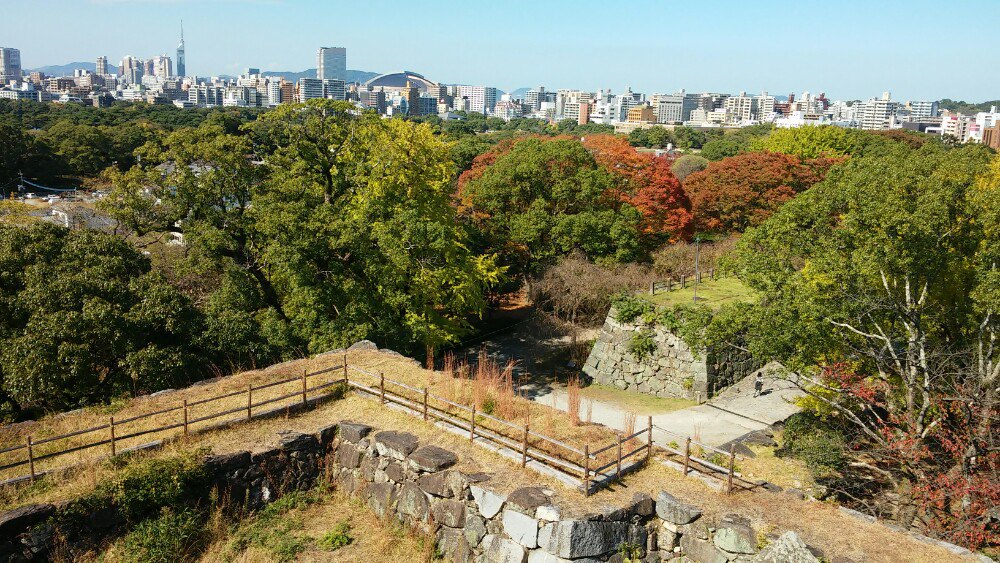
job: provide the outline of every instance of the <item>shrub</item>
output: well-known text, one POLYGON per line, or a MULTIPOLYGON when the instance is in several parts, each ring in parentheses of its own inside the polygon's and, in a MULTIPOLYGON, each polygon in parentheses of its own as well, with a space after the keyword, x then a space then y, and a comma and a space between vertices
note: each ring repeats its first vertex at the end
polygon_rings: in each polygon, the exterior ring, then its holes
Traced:
POLYGON ((617 321, 624 323, 630 323, 646 313, 652 310, 652 306, 649 302, 634 295, 625 293, 620 295, 613 300, 612 304, 617 312, 617 321))
POLYGON ((176 512, 168 508, 159 517, 147 519, 140 523, 122 539, 116 550, 120 554, 117 560, 128 563, 143 563, 147 562, 162 563, 194 560, 205 545, 208 536, 204 526, 204 515, 199 511, 188 509, 176 512))
POLYGON ((319 501, 324 493, 324 489, 319 488, 304 492, 291 492, 263 508, 256 516, 240 525, 233 533, 223 553, 225 559, 230 560, 252 546, 266 550, 275 561, 291 561, 311 544, 313 539, 295 533, 303 527, 302 519, 286 514, 292 510, 301 509, 319 501))
POLYGON ((815 477, 825 477, 842 469, 846 461, 846 441, 842 432, 831 423, 810 413, 797 413, 788 419, 785 425, 781 449, 776 453, 802 459, 815 477))
POLYGON ((318 546, 323 549, 333 551, 348 545, 353 542, 353 538, 349 533, 351 530, 350 522, 344 521, 337 524, 318 541, 318 546))
POLYGON ((636 333, 629 342, 627 348, 630 354, 638 360, 643 361, 656 351, 656 343, 654 339, 654 333, 650 330, 643 330, 636 333))

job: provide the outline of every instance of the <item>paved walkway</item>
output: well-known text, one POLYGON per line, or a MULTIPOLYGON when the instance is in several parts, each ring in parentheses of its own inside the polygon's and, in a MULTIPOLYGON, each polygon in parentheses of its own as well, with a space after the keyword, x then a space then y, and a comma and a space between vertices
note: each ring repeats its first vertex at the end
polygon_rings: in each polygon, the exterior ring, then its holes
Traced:
MULTIPOLYGON (((757 430, 764 429, 775 423, 786 419, 800 409, 790 401, 803 394, 791 382, 764 377, 764 393, 759 397, 753 398, 753 376, 751 375, 707 403, 683 409, 653 415, 654 442, 664 444, 674 441, 682 444, 685 437, 690 436, 697 441, 717 447, 757 430)), ((591 408, 591 420, 619 430, 624 430, 625 411, 616 404, 593 400, 591 408)), ((522 387, 523 391, 537 402, 567 411, 567 393, 564 388, 536 389, 530 384, 522 387)), ((642 416, 635 423, 636 430, 646 427, 646 421, 642 416)), ((586 417, 586 398, 581 408, 581 416, 586 417)))

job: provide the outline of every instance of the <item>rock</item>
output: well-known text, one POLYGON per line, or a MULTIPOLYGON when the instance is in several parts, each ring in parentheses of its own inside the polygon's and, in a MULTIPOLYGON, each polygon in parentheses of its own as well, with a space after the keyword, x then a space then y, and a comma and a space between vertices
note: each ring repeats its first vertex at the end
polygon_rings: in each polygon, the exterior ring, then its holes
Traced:
POLYGON ((314 433, 321 445, 326 446, 332 442, 338 430, 338 424, 331 424, 333 425, 328 425, 321 428, 314 433))
POLYGON ((755 563, 820 563, 818 559, 809 551, 808 547, 795 532, 789 530, 751 559, 755 563))
POLYGON ((278 432, 280 446, 282 450, 288 452, 305 450, 318 444, 314 436, 291 430, 282 430, 278 432))
POLYGON ((377 462, 371 456, 364 455, 359 465, 359 472, 361 477, 367 481, 371 482, 375 481, 375 475, 377 467, 377 462))
POLYGON ((678 544, 678 540, 679 534, 673 529, 668 528, 665 523, 657 531, 657 549, 664 551, 672 551, 678 544))
POLYGON ((464 532, 467 542, 473 547, 477 547, 487 533, 485 519, 471 512, 467 512, 465 521, 464 532))
POLYGON ((395 487, 391 483, 385 482, 380 483, 374 483, 368 486, 368 504, 379 517, 384 517, 391 511, 397 496, 395 487))
POLYGON ((493 517, 500 512, 505 500, 504 498, 490 491, 475 485, 471 485, 470 490, 476 503, 480 513, 483 517, 488 519, 493 517))
POLYGON ((652 516, 655 512, 656 506, 654 500, 648 494, 642 493, 637 493, 633 495, 632 512, 640 516, 645 517, 652 516))
POLYGON ((553 555, 541 550, 535 550, 529 551, 527 563, 572 563, 570 560, 564 559, 553 555))
POLYGON ((378 349, 376 344, 369 340, 361 340, 348 347, 348 351, 377 351, 378 349))
POLYGON ((677 526, 677 530, 682 536, 685 535, 708 541, 710 537, 709 529, 704 520, 685 525, 677 526))
POLYGON ((671 523, 681 525, 690 523, 699 518, 702 511, 698 508, 680 501, 668 493, 662 491, 658 497, 656 503, 656 513, 662 519, 671 523))
POLYGON ((467 484, 465 477, 460 472, 453 470, 447 470, 445 471, 422 475, 418 478, 417 485, 426 492, 439 497, 464 499, 464 490, 467 484))
POLYGON ((681 536, 680 543, 681 550, 685 557, 691 560, 700 563, 725 563, 729 560, 725 553, 720 550, 710 541, 685 534, 681 536))
POLYGON ((342 421, 339 426, 339 432, 341 439, 349 442, 358 443, 372 431, 372 427, 364 424, 347 421, 342 421))
POLYGON ((561 516, 561 511, 557 506, 551 505, 543 505, 536 508, 535 514, 535 518, 543 521, 554 522, 560 520, 561 516))
POLYGON ((385 473, 388 479, 391 481, 401 484, 406 481, 406 476, 404 468, 402 464, 394 461, 388 463, 385 469, 385 473))
POLYGON ((44 521, 55 512, 55 507, 51 504, 31 504, 0 514, 0 538, 8 538, 27 530, 33 526, 44 521))
POLYGON ((465 563, 472 560, 472 551, 466 539, 461 530, 457 530, 445 527, 443 527, 438 531, 437 538, 437 549, 446 559, 458 563, 465 563))
POLYGON ((529 549, 537 548, 538 524, 537 520, 522 513, 514 510, 506 509, 503 513, 503 524, 505 533, 512 539, 521 545, 529 549))
POLYGON ((400 461, 405 461, 408 455, 417 449, 419 443, 417 437, 410 433, 394 431, 383 431, 375 434, 375 444, 380 455, 391 457, 400 461))
POLYGON ((465 505, 462 501, 448 500, 439 500, 433 504, 432 512, 435 522, 451 528, 460 528, 465 526, 465 505))
POLYGON ((411 483, 406 483, 400 491, 397 502, 397 511, 400 515, 409 517, 417 521, 426 522, 429 512, 429 503, 426 494, 415 485, 411 483))
POLYGON ((539 506, 550 504, 550 500, 551 492, 539 487, 522 487, 512 492, 507 498, 508 507, 511 507, 529 515, 533 515, 539 506))
POLYGON ((338 448, 336 458, 338 465, 345 468, 352 469, 359 467, 361 461, 361 457, 360 453, 356 447, 350 443, 344 441, 338 448))
POLYGON ((526 556, 525 548, 513 541, 494 534, 488 534, 483 539, 481 545, 482 553, 476 560, 477 562, 490 563, 523 563, 526 556))
POLYGON ((772 431, 768 429, 764 429, 749 433, 741 438, 740 441, 745 444, 758 445, 768 447, 775 447, 777 444, 774 439, 774 435, 772 431))
POLYGON ((598 557, 613 552, 622 544, 645 545, 645 529, 622 522, 575 520, 564 520, 559 522, 543 525, 538 534, 538 544, 540 548, 553 555, 570 559, 586 557, 598 557))
POLYGON ((436 446, 430 445, 421 447, 409 455, 410 462, 418 469, 425 472, 435 472, 440 471, 455 464, 458 460, 456 455, 452 452, 436 446))
POLYGON ((756 554, 756 536, 749 520, 734 514, 730 514, 723 517, 713 536, 713 542, 719 548, 729 553, 736 554, 756 554))
POLYGON ((246 467, 250 465, 251 459, 250 453, 246 451, 209 456, 204 460, 209 472, 217 475, 222 474, 226 474, 246 467))

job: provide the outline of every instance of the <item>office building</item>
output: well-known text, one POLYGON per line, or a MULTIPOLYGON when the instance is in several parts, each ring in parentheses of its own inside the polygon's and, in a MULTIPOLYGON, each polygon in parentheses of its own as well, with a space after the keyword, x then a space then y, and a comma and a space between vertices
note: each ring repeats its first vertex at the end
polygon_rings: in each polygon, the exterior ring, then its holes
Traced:
POLYGON ((917 121, 938 116, 938 101, 909 101, 907 104, 907 108, 909 111, 911 121, 917 121))
POLYGON ((657 118, 656 113, 650 106, 644 104, 631 107, 628 111, 626 121, 629 123, 655 123, 657 118))
POLYGON ((6 84, 9 80, 20 80, 22 75, 20 53, 19 49, 13 48, 0 47, 0 83, 6 84))
POLYGON ((492 112, 497 102, 497 89, 492 87, 480 86, 458 86, 457 98, 468 100, 467 111, 487 114, 492 112))
POLYGON ((996 150, 1000 150, 1000 123, 998 123, 992 127, 982 130, 982 143, 987 146, 996 150))
POLYGON ((109 74, 108 69, 108 60, 106 56, 101 56, 97 58, 95 66, 95 74, 99 76, 104 76, 109 74))
POLYGON ((180 42, 176 50, 177 66, 177 76, 183 77, 186 76, 186 58, 183 28, 183 24, 181 21, 181 29, 180 42))
POLYGON ((140 84, 144 73, 145 62, 141 59, 131 56, 126 56, 121 61, 119 67, 119 75, 124 83, 129 84, 140 84))
POLYGON ((148 73, 160 79, 165 80, 173 76, 173 70, 172 61, 170 57, 166 55, 160 55, 152 58, 149 62, 148 68, 152 71, 148 73))
POLYGON ((889 92, 884 92, 881 98, 871 98, 866 102, 862 102, 857 117, 862 129, 871 130, 882 130, 892 128, 895 124, 895 117, 898 107, 898 103, 891 100, 891 96, 889 92))
POLYGON ((322 80, 331 79, 340 80, 346 82, 347 76, 347 62, 346 48, 340 47, 321 47, 317 53, 317 78, 322 80))

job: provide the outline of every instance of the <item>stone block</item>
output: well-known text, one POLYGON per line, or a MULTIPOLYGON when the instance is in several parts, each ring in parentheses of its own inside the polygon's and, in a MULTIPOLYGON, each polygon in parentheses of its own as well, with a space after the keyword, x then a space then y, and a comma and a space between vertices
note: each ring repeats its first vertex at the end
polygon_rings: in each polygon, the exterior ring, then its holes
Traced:
POLYGON ((533 549, 537 547, 538 527, 538 521, 533 518, 515 510, 508 509, 504 510, 502 519, 505 533, 512 539, 526 548, 533 549))
POLYGON ((523 546, 513 541, 494 534, 488 534, 483 539, 481 543, 482 554, 476 560, 477 562, 490 563, 523 563, 526 557, 526 552, 523 546))
POLYGON ((437 537, 437 548, 446 560, 458 563, 467 563, 472 561, 472 550, 462 531, 446 527, 442 527, 438 532, 437 537))
POLYGON ((719 548, 731 554, 751 554, 756 553, 756 535, 748 519, 730 513, 722 518, 713 535, 713 542, 719 548))
POLYGON ((451 470, 421 475, 417 482, 421 489, 428 493, 439 497, 465 499, 464 491, 467 485, 467 480, 459 471, 451 470))
POLYGON ((435 472, 440 471, 457 463, 458 459, 456 455, 452 452, 436 446, 429 445, 418 448, 409 455, 409 459, 412 465, 421 471, 428 472, 435 472))
POLYGON ((394 505, 397 495, 395 487, 391 483, 385 482, 380 483, 374 483, 368 486, 368 504, 379 517, 383 517, 391 511, 394 505))
POLYGON ((561 511, 557 506, 551 505, 543 505, 536 508, 535 515, 536 519, 549 522, 554 522, 560 520, 561 516, 561 511))
POLYGON ((696 507, 678 500, 667 492, 661 492, 658 497, 656 503, 656 513, 662 519, 671 523, 680 525, 692 522, 701 516, 701 510, 696 507))
POLYGON ((348 442, 344 442, 337 448, 336 458, 338 465, 345 468, 353 469, 359 467, 361 460, 361 455, 357 448, 352 444, 348 442))
POLYGON ((318 443, 314 436, 291 430, 282 430, 278 432, 280 448, 286 452, 300 451, 316 447, 318 443))
POLYGON ((406 481, 406 473, 402 464, 395 461, 390 461, 386 467, 385 472, 387 478, 391 481, 401 484, 406 481))
POLYGON ((25 531, 35 525, 44 521, 55 512, 55 507, 51 504, 31 504, 0 514, 0 538, 8 538, 25 531))
POLYGON ((339 434, 342 440, 357 443, 367 436, 372 431, 372 427, 364 424, 348 421, 342 421, 339 426, 339 434))
POLYGON ((550 490, 539 487, 522 487, 509 494, 506 500, 508 508, 512 508, 520 511, 528 515, 534 515, 536 509, 541 506, 550 504, 553 493, 550 490))
POLYGON ((417 449, 419 442, 416 436, 410 433, 394 431, 383 431, 375 434, 375 445, 380 455, 391 457, 400 461, 405 461, 407 457, 417 449))
POLYGON ((725 553, 719 549, 710 541, 685 534, 681 536, 680 542, 681 550, 684 556, 693 561, 700 563, 726 563, 729 559, 725 553))
POLYGON ((314 433, 317 439, 320 443, 324 447, 332 443, 338 431, 338 424, 332 424, 321 428, 314 433))
POLYGON ((420 522, 426 522, 429 514, 429 502, 426 494, 413 483, 406 483, 400 490, 397 501, 397 512, 402 516, 407 517, 420 522))
POLYGON ((586 557, 599 557, 613 552, 623 543, 638 545, 645 545, 645 529, 622 522, 616 522, 581 520, 564 520, 557 522, 543 525, 538 534, 538 544, 540 548, 553 555, 564 558, 575 559, 586 557))
POLYGON ((476 503, 480 513, 483 517, 488 519, 493 517, 500 512, 505 500, 504 497, 498 495, 488 490, 476 485, 471 485, 470 488, 471 493, 476 503))
POLYGON ((432 507, 432 512, 435 522, 451 528, 462 528, 465 524, 465 505, 462 501, 448 500, 437 500, 432 507))
POLYGON ((762 550, 750 560, 754 563, 819 563, 819 559, 811 553, 808 547, 795 532, 789 531, 782 535, 778 539, 762 550))
POLYGON ((477 547, 487 533, 486 524, 486 520, 477 514, 467 511, 465 521, 464 532, 467 542, 473 547, 477 547))

